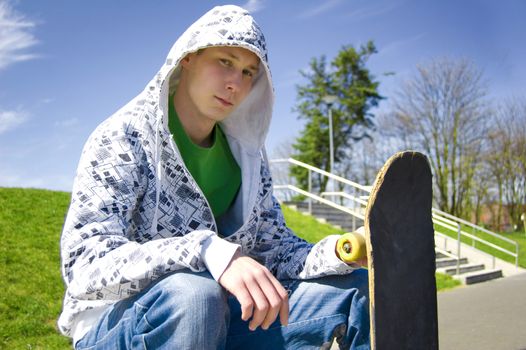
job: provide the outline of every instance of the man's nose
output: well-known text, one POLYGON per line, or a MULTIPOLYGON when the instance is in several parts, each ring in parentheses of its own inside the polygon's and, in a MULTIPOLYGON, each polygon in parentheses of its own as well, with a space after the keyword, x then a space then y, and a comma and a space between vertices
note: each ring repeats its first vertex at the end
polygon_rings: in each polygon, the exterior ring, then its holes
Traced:
POLYGON ((242 85, 243 73, 238 71, 232 71, 228 76, 226 85, 228 90, 235 92, 239 91, 242 85))

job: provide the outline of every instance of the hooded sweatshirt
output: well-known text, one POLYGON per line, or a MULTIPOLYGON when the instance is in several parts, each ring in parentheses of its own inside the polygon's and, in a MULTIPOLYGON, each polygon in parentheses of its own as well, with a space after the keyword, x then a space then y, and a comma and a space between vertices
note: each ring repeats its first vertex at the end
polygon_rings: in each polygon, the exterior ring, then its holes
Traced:
POLYGON ((65 222, 61 239, 62 272, 66 287, 62 313, 58 321, 59 330, 79 341, 109 306, 139 292, 161 277, 176 270, 187 269, 197 272, 208 270, 217 281, 237 250, 263 264, 279 279, 307 279, 333 274, 346 274, 357 268, 343 263, 335 256, 336 235, 331 235, 313 245, 297 237, 285 224, 280 206, 272 193, 272 182, 264 147, 264 141, 270 124, 274 96, 264 37, 259 27, 248 12, 237 6, 229 5, 213 8, 190 26, 174 44, 160 70, 139 95, 98 126, 88 139, 82 153, 73 187, 71 203, 65 222), (233 204, 220 219, 215 220, 207 200, 185 166, 168 127, 168 95, 177 86, 181 69, 179 63, 187 54, 212 46, 236 46, 252 51, 260 58, 259 73, 248 96, 221 124, 233 155, 241 170, 242 184, 233 204))

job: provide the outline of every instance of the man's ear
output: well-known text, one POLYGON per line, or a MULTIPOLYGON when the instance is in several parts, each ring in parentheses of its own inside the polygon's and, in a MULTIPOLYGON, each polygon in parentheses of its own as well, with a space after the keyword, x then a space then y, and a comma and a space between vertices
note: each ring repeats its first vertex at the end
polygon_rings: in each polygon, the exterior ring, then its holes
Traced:
POLYGON ((182 59, 180 65, 184 68, 188 68, 190 64, 193 59, 194 53, 189 53, 182 59))

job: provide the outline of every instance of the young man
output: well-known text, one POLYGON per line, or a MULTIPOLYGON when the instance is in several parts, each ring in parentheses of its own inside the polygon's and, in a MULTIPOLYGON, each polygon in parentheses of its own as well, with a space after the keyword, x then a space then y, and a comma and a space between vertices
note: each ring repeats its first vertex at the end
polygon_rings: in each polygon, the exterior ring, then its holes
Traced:
POLYGON ((141 94, 100 125, 90 137, 83 151, 61 240, 63 274, 67 287, 59 327, 64 334, 72 337, 76 349, 236 349, 295 349, 329 347, 335 336, 342 348, 369 348, 369 328, 366 272, 356 264, 347 265, 336 257, 335 248, 338 236, 330 236, 313 245, 295 236, 285 224, 280 207, 272 194, 272 183, 263 145, 272 114, 273 92, 264 37, 255 21, 244 9, 234 6, 215 7, 193 24, 175 43, 160 71, 141 94))

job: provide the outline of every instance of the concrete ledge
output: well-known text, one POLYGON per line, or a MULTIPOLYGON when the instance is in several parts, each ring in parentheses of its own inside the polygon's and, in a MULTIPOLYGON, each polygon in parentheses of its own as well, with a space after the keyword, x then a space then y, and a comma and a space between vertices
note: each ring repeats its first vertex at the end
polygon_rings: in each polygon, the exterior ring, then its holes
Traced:
POLYGON ((468 285, 482 282, 494 279, 503 277, 502 270, 498 269, 494 269, 492 270, 486 270, 482 272, 473 272, 458 276, 455 275, 454 277, 462 282, 463 284, 468 285))
MULTIPOLYGON (((436 265, 437 269, 440 268, 445 267, 456 266, 457 264, 457 260, 456 258, 452 258, 446 257, 448 258, 440 258, 436 259, 436 265)), ((460 260, 460 264, 466 264, 468 263, 468 259, 466 258, 461 258, 460 260)))
MULTIPOLYGON (((484 264, 470 263, 472 264, 466 264, 460 265, 459 269, 459 273, 462 274, 470 272, 472 272, 484 270, 485 266, 484 264)), ((449 266, 451 267, 446 267, 438 269, 437 268, 437 272, 438 272, 449 275, 455 275, 457 272, 457 267, 455 266, 449 266)))

